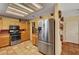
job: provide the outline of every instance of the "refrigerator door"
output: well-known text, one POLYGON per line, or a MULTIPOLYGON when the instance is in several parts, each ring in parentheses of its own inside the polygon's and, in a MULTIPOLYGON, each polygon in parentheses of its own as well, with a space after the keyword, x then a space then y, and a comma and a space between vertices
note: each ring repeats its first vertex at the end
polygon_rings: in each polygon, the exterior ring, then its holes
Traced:
POLYGON ((44 28, 43 30, 44 34, 43 32, 44 37, 43 40, 44 42, 48 42, 48 20, 44 20, 44 21, 43 25, 44 23, 43 28, 44 28))
POLYGON ((48 45, 47 50, 47 55, 54 55, 55 54, 54 45, 50 43, 48 43, 47 47, 48 45))
POLYGON ((39 41, 38 45, 39 44, 38 48, 41 53, 48 55, 54 55, 54 49, 52 44, 42 41, 39 41))
POLYGON ((46 42, 48 41, 48 20, 42 20, 40 21, 39 22, 39 29, 41 29, 39 32, 39 40, 46 42))
POLYGON ((39 22, 38 32, 39 34, 38 33, 39 40, 43 41, 43 21, 41 19, 39 22))
POLYGON ((54 43, 55 45, 54 41, 55 37, 54 38, 55 33, 53 32, 55 31, 54 28, 55 30, 54 25, 55 25, 53 20, 42 20, 42 22, 40 22, 39 26, 42 28, 39 34, 38 48, 40 52, 44 53, 42 54, 53 55, 55 51, 53 50, 55 50, 54 45, 55 47, 54 43), (41 25, 40 26, 40 24, 41 24, 41 25))
POLYGON ((46 42, 48 41, 46 37, 47 37, 47 21, 45 20, 40 20, 39 23, 39 30, 41 27, 41 30, 39 32, 39 39, 38 44, 38 48, 41 53, 46 54, 48 53, 47 50, 48 47, 46 42))
POLYGON ((55 21, 52 19, 50 19, 48 23, 49 23, 48 26, 48 43, 53 44, 54 46, 55 42, 55 21))

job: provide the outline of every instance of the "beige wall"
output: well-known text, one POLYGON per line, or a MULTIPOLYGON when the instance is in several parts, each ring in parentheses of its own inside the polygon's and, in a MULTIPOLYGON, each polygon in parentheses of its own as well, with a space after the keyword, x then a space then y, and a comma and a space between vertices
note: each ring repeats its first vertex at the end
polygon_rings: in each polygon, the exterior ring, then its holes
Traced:
POLYGON ((64 26, 64 42, 70 42, 79 44, 79 16, 72 16, 70 17, 65 17, 64 26))

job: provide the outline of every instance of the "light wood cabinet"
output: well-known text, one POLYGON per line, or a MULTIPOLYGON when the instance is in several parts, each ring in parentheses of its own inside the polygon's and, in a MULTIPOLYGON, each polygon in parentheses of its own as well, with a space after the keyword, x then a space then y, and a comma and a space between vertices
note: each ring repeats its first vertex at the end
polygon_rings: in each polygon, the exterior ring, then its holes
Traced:
POLYGON ((3 25, 2 21, 2 17, 0 17, 0 31, 2 28, 2 23, 3 25))
POLYGON ((26 41, 30 39, 29 34, 27 31, 22 31, 21 34, 21 41, 26 41))
POLYGON ((28 21, 20 21, 20 29, 23 29, 23 31, 21 31, 21 41, 25 41, 30 39, 30 25, 28 21))
POLYGON ((20 29, 26 29, 26 21, 20 21, 20 29))
POLYGON ((24 29, 28 30, 30 27, 30 25, 28 21, 20 21, 20 29, 24 29))
POLYGON ((0 36, 0 47, 8 46, 9 44, 9 42, 10 40, 8 35, 4 35, 0 36))
POLYGON ((9 29, 9 26, 12 25, 19 25, 19 21, 20 20, 11 18, 3 17, 3 21, 2 19, 3 23, 3 27, 2 25, 3 28, 1 29, 9 29))
POLYGON ((38 36, 34 34, 32 36, 32 43, 33 45, 37 45, 38 40, 38 36))

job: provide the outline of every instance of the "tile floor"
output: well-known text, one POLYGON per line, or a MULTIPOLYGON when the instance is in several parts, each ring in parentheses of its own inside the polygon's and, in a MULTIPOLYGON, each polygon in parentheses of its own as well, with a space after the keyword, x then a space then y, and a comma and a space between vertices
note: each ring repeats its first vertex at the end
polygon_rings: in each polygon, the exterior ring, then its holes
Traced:
POLYGON ((79 44, 76 44, 67 42, 63 42, 62 51, 62 55, 79 55, 79 44))
POLYGON ((32 45, 31 41, 26 41, 24 42, 23 42, 19 44, 13 46, 3 47, 5 48, 0 48, 0 55, 43 55, 38 51, 37 47, 32 45))

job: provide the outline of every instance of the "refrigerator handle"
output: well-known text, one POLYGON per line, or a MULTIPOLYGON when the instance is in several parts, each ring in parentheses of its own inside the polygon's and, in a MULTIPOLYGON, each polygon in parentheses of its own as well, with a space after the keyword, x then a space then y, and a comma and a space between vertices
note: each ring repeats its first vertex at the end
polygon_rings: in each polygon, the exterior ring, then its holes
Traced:
POLYGON ((42 29, 42 27, 38 27, 38 28, 39 33, 42 29))

